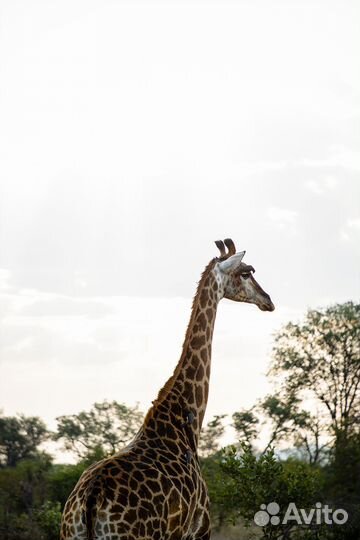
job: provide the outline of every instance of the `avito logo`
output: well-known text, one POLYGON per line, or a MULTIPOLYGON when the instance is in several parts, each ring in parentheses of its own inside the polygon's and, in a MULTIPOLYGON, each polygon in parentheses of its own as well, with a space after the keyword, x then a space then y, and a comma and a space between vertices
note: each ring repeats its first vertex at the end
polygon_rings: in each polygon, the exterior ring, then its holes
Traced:
POLYGON ((292 522, 300 525, 321 524, 332 524, 341 525, 346 523, 348 519, 348 512, 344 509, 331 509, 328 504, 323 505, 319 502, 316 503, 314 508, 307 510, 302 508, 298 509, 295 503, 291 502, 287 507, 282 519, 279 517, 280 507, 277 502, 271 502, 268 504, 260 504, 260 510, 255 513, 254 517, 254 521, 256 525, 263 527, 270 524, 274 526, 281 524, 286 524, 292 522))

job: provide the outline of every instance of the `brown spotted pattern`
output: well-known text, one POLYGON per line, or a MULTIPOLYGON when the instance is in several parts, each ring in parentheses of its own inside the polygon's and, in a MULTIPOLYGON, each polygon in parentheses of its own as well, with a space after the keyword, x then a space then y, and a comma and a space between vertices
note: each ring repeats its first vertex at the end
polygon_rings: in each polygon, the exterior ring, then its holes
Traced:
POLYGON ((138 434, 129 446, 117 454, 90 467, 82 476, 70 496, 64 509, 61 532, 61 540, 181 540, 207 540, 210 536, 209 504, 206 486, 200 472, 197 450, 197 444, 207 401, 210 371, 211 344, 217 304, 220 297, 219 282, 213 270, 216 260, 209 264, 202 277, 193 304, 192 313, 180 360, 173 374, 154 401, 138 434))
POLYGON ((246 283, 242 281, 239 291, 238 277, 232 271, 225 274, 219 270, 220 263, 236 251, 233 242, 229 239, 224 241, 230 252, 224 257, 225 249, 221 241, 217 243, 222 255, 220 259, 213 259, 203 273, 193 303, 191 317, 186 334, 181 357, 173 374, 164 386, 148 412, 141 429, 133 441, 119 453, 92 466, 84 472, 69 498, 64 508, 60 540, 208 540, 210 536, 209 504, 206 486, 200 472, 197 447, 208 396, 211 358, 211 345, 217 306, 221 298, 231 296, 230 289, 234 288, 234 300, 250 301, 246 294, 246 283))

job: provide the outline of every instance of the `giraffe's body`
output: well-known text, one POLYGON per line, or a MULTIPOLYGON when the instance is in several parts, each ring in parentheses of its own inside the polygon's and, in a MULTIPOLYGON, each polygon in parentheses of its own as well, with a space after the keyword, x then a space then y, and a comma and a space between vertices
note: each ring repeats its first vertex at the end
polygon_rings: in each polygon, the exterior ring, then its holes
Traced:
MULTIPOLYGON (((180 360, 172 376, 162 389, 151 407, 139 432, 133 441, 119 453, 92 466, 83 474, 68 500, 64 510, 60 540, 208 540, 210 536, 209 504, 206 486, 201 475, 197 453, 198 440, 207 402, 210 372, 212 336, 218 302, 223 297, 233 295, 234 279, 230 282, 223 278, 221 264, 227 264, 226 274, 230 273, 229 261, 235 250, 233 252, 212 261, 206 269, 199 284, 180 360)), ((273 306, 269 297, 251 277, 263 302, 261 309, 272 310, 273 306)), ((251 301, 246 296, 246 287, 243 282, 241 297, 232 299, 241 301, 251 301)), ((243 265, 249 276, 253 269, 243 265)))

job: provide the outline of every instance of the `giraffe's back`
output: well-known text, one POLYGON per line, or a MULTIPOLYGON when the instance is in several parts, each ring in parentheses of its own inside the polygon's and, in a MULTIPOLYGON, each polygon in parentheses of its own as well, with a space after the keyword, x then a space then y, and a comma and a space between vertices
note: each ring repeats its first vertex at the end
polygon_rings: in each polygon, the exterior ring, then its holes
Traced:
POLYGON ((97 463, 84 472, 68 500, 64 509, 60 540, 175 540, 196 538, 191 535, 194 529, 208 529, 207 492, 196 466, 167 461, 164 456, 152 455, 135 447, 97 463), (181 472, 182 481, 178 480, 181 472))

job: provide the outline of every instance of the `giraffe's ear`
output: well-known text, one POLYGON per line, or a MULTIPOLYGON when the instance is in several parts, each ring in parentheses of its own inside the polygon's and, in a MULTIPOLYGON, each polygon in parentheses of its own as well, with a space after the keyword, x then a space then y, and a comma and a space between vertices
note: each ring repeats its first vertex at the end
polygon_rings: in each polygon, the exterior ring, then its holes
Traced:
POLYGON ((219 263, 219 266, 222 271, 226 273, 232 270, 235 270, 240 264, 246 252, 242 251, 233 255, 227 259, 219 263))

